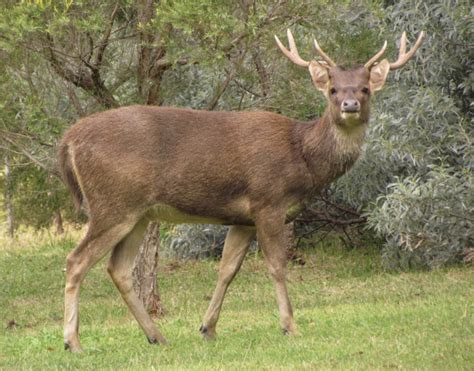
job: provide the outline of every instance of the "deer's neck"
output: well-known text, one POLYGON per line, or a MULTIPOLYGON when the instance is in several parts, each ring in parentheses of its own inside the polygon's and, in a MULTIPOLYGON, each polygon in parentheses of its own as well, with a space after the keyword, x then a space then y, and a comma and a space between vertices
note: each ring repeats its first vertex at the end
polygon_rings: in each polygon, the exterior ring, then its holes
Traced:
POLYGON ((304 157, 312 176, 316 190, 320 190, 326 186, 331 182, 348 171, 354 164, 361 154, 366 132, 367 122, 352 123, 346 124, 336 122, 334 117, 328 109, 319 120, 312 123, 306 130, 302 139, 302 148, 304 157))

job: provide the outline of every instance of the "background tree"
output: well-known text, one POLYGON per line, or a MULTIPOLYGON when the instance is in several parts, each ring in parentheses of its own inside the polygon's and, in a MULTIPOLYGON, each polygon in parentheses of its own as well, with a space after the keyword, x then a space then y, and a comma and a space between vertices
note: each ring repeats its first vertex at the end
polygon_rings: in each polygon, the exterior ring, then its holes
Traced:
MULTIPOLYGON (((127 99, 135 89, 136 102, 151 104, 158 103, 157 91, 164 71, 170 67, 171 63, 163 62, 165 51, 158 38, 151 35, 147 28, 156 13, 156 3, 139 1, 132 4, 115 2, 39 2, 10 5, 1 25, 3 30, 8 30, 2 40, 2 47, 9 61, 5 64, 13 76, 21 78, 4 81, 10 88, 17 84, 20 89, 10 90, 8 109, 3 118, 3 137, 4 149, 18 154, 19 161, 30 161, 24 168, 18 164, 16 171, 9 179, 15 179, 14 186, 5 189, 14 189, 17 203, 29 207, 28 213, 21 214, 22 206, 15 208, 18 221, 40 227, 50 223, 52 213, 44 209, 53 209, 56 222, 62 221, 58 206, 66 203, 59 195, 58 180, 52 176, 56 175, 54 146, 69 123, 96 110, 115 107, 121 104, 133 103, 127 99), (24 197, 35 197, 25 203, 24 197), (133 86, 123 90, 125 83, 133 86)), ((139 292, 150 310, 154 310, 160 306, 155 278, 152 285, 139 286, 139 292)), ((149 265, 144 265, 137 276, 138 284, 145 279, 139 275, 156 277, 156 273, 146 269, 149 265)), ((144 243, 141 255, 149 255, 151 249, 158 249, 158 244, 144 243)), ((151 257, 157 260, 159 254, 151 252, 151 257)), ((149 230, 156 235, 158 227, 149 230)), ((147 241, 159 239, 148 236, 147 241)), ((58 223, 58 232, 63 227, 58 223)))

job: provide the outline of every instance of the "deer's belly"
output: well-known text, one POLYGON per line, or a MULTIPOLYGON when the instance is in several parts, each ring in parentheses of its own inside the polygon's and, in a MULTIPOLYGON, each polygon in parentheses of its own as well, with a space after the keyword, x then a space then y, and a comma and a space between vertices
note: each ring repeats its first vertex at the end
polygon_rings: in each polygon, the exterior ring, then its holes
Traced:
POLYGON ((156 204, 148 211, 147 216, 149 219, 169 222, 179 224, 183 223, 198 224, 229 224, 225 220, 209 217, 189 214, 171 206, 164 204, 156 204))
MULTIPOLYGON (((151 220, 162 221, 178 224, 186 223, 193 224, 208 224, 231 225, 247 225, 252 226, 254 224, 249 212, 248 204, 240 200, 230 205, 228 210, 232 216, 213 217, 191 214, 164 203, 159 203, 150 208, 146 215, 147 218, 151 220)), ((286 213, 286 222, 290 222, 294 220, 305 205, 298 203, 290 206, 286 213)))

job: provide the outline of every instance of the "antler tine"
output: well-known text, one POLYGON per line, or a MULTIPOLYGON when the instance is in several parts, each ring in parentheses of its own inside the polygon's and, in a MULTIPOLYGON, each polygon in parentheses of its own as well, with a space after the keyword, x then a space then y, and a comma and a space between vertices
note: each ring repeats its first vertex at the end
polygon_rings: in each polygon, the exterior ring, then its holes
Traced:
POLYGON ((375 54, 364 66, 365 68, 370 69, 370 68, 384 53, 386 49, 387 45, 387 41, 385 39, 385 41, 382 48, 381 47, 380 51, 375 54))
POLYGON ((406 32, 403 32, 400 40, 399 55, 398 59, 394 63, 390 63, 390 70, 394 70, 400 68, 405 65, 408 61, 414 54, 422 43, 426 33, 422 30, 414 46, 406 53, 406 43, 407 39, 406 36, 406 32))
POLYGON ((318 53, 327 63, 330 67, 336 67, 336 63, 321 49, 316 39, 314 39, 314 45, 318 53))
POLYGON ((400 41, 399 52, 399 54, 405 54, 406 52, 406 43, 407 41, 406 32, 405 30, 402 34, 400 41))
POLYGON ((288 28, 287 32, 288 42, 289 40, 290 51, 281 43, 279 39, 276 35, 274 36, 277 44, 282 52, 294 63, 300 66, 304 67, 308 67, 310 64, 310 62, 304 60, 299 56, 293 36, 290 30, 288 28))

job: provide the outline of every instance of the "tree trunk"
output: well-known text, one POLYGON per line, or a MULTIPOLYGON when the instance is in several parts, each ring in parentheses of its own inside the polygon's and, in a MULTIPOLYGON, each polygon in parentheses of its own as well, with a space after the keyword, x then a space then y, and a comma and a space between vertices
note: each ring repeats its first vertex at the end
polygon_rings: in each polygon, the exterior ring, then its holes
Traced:
POLYGON ((14 216, 13 212, 12 193, 12 188, 11 171, 9 157, 8 155, 5 155, 5 193, 4 198, 5 206, 7 217, 7 233, 10 238, 14 238, 14 216))
POLYGON ((135 264, 133 272, 134 282, 134 287, 140 298, 143 302, 148 312, 155 318, 164 315, 165 311, 161 302, 157 281, 157 270, 159 258, 159 248, 160 244, 159 235, 159 224, 154 222, 149 224, 145 237, 138 254, 135 260, 135 264))
POLYGON ((55 231, 56 235, 62 235, 64 232, 63 222, 61 213, 60 209, 56 209, 58 210, 55 210, 53 218, 53 223, 55 226, 55 231))

